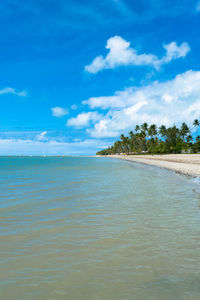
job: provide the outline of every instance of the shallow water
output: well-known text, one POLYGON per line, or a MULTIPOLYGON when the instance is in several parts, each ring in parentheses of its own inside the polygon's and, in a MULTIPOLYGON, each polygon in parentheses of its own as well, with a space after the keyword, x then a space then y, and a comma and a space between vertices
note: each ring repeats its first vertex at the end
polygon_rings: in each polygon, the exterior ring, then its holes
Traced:
POLYGON ((81 299, 85 300, 102 299, 146 299, 151 300, 164 299, 200 299, 200 207, 199 186, 190 179, 162 169, 108 158, 54 157, 29 157, 0 158, 0 299, 8 300, 39 299, 81 299))

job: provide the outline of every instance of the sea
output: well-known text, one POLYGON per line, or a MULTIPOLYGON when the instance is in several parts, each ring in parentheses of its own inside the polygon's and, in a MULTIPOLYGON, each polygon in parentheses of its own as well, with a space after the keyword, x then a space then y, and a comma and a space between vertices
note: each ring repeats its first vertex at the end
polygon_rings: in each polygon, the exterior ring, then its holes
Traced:
POLYGON ((87 300, 142 300, 200 300, 200 186, 197 180, 160 168, 111 158, 93 157, 0 157, 0 300, 42 300, 46 299, 87 300))

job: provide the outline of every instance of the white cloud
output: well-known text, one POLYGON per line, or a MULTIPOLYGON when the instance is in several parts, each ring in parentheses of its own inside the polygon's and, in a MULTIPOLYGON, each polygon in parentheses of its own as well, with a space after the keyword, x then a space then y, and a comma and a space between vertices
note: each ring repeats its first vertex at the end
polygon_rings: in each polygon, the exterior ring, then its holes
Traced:
POLYGON ((90 106, 90 108, 94 109, 97 108, 105 109, 112 108, 121 108, 126 106, 130 104, 131 106, 134 102, 139 100, 142 101, 144 100, 144 96, 139 89, 136 96, 134 93, 135 88, 128 88, 122 91, 116 91, 114 95, 112 96, 90 97, 87 101, 83 101, 83 104, 86 104, 90 106))
POLYGON ((44 131, 38 135, 37 134, 37 138, 36 136, 37 140, 43 141, 47 140, 47 136, 46 138, 47 133, 48 132, 44 131))
POLYGON ((171 60, 176 59, 183 57, 185 57, 190 50, 190 48, 188 44, 184 42, 179 46, 175 43, 177 42, 171 42, 171 43, 164 45, 163 46, 166 51, 166 55, 160 60, 160 64, 169 63, 171 60))
POLYGON ((93 155, 101 148, 106 148, 110 143, 103 140, 89 139, 81 141, 73 142, 58 142, 54 140, 51 140, 47 142, 35 140, 23 139, 0 139, 0 155, 80 155, 84 154, 93 155))
POLYGON ((91 122, 95 122, 99 120, 101 116, 96 112, 86 112, 88 113, 82 112, 84 113, 78 114, 75 118, 71 118, 67 121, 67 125, 69 126, 80 127, 78 128, 87 127, 90 123, 91 122))
POLYGON ((98 122, 95 124, 93 128, 89 129, 87 129, 87 132, 93 137, 111 137, 116 136, 120 133, 121 133, 122 129, 126 129, 131 125, 129 124, 134 124, 140 110, 143 106, 147 105, 147 101, 142 101, 144 102, 139 102, 133 105, 126 108, 124 108, 120 110, 113 111, 108 114, 98 122))
POLYGON ((20 92, 17 92, 14 88, 8 87, 5 88, 1 90, 0 91, 1 96, 3 94, 12 94, 16 95, 20 97, 25 97, 27 96, 27 92, 24 90, 20 92))
POLYGON ((190 49, 189 45, 187 43, 183 43, 179 46, 174 42, 164 45, 163 46, 166 51, 166 55, 164 55, 160 60, 155 54, 138 54, 136 49, 130 47, 130 42, 128 42, 119 36, 114 36, 107 40, 106 49, 109 49, 109 53, 107 54, 105 58, 102 56, 98 56, 94 59, 92 63, 86 66, 85 65, 85 70, 90 73, 96 73, 104 69, 112 69, 118 66, 136 65, 137 66, 148 65, 154 67, 155 69, 159 69, 161 65, 168 63, 174 59, 177 59, 186 56, 190 49))
MULTIPOLYGON (((113 96, 103 97, 93 97, 83 103, 86 104, 92 109, 97 109, 106 110, 99 120, 96 120, 92 126, 88 125, 87 132, 93 137, 99 138, 106 137, 113 137, 118 135, 123 132, 134 129, 136 124, 142 124, 143 122, 154 123, 158 125, 164 124, 166 125, 179 124, 184 121, 191 125, 194 119, 200 117, 200 71, 189 71, 178 75, 172 80, 161 82, 154 82, 146 86, 136 88, 136 87, 129 88, 122 91, 117 91, 113 96)), ((94 111, 88 113, 95 113, 94 111)))
POLYGON ((52 114, 53 116, 58 117, 62 117, 68 114, 68 110, 64 108, 60 107, 53 107, 52 109, 51 107, 52 114))

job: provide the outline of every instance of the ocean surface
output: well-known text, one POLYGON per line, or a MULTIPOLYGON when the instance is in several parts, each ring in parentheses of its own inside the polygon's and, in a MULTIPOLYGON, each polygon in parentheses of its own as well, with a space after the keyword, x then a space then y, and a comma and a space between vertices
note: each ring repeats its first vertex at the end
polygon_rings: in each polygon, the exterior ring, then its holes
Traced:
POLYGON ((154 167, 110 158, 84 157, 1 157, 0 162, 0 299, 5 300, 53 299, 82 300, 118 300, 133 299, 156 300, 174 299, 200 300, 200 187, 193 179, 154 167))

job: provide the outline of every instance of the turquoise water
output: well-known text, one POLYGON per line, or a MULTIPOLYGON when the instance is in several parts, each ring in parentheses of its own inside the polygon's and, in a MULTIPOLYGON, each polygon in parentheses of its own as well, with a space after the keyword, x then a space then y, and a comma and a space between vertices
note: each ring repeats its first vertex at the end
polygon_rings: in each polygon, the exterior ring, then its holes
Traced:
POLYGON ((157 168, 108 158, 78 157, 14 157, 0 159, 0 299, 13 299, 17 300, 30 299, 92 299, 146 299, 150 300, 165 299, 200 299, 200 207, 199 186, 191 179, 157 168))

